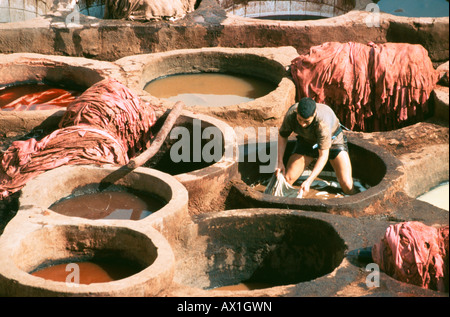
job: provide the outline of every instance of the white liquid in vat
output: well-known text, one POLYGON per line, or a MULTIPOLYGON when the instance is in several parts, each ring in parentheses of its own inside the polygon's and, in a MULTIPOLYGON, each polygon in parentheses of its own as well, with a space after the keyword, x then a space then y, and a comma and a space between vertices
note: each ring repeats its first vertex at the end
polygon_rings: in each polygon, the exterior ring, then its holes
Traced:
POLYGON ((421 195, 417 197, 417 199, 422 201, 427 202, 433 205, 446 210, 449 211, 449 183, 448 181, 444 183, 443 183, 427 192, 427 193, 421 195))

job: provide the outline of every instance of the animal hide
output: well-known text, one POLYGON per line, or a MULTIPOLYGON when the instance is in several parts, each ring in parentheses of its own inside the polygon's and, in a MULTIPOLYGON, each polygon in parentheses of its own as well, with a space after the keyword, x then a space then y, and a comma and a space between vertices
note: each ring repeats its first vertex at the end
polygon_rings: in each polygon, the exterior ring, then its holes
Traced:
POLYGON ((433 67, 427 51, 420 45, 397 43, 375 44, 370 42, 368 45, 350 42, 346 43, 328 42, 319 46, 311 47, 310 52, 294 59, 291 63, 291 73, 297 88, 297 95, 298 99, 305 97, 313 98, 318 102, 327 104, 332 107, 341 122, 350 129, 369 132, 391 130, 400 127, 406 122, 422 120, 424 115, 428 112, 428 99, 439 78, 439 74, 433 67))
POLYGON ((182 17, 187 13, 193 11, 195 6, 196 0, 106 0, 105 11, 104 17, 108 19, 119 19, 142 20, 149 20, 165 18, 178 18, 182 17))

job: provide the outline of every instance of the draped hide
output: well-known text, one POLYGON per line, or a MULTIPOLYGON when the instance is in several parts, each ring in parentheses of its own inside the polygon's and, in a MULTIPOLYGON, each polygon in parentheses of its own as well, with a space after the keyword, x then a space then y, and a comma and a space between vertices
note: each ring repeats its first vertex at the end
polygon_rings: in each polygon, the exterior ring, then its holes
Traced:
POLYGON ((311 47, 310 52, 294 59, 291 63, 291 74, 296 85, 298 98, 310 97, 321 103, 328 104, 336 113, 342 124, 353 130, 367 132, 392 130, 400 127, 406 123, 414 123, 422 120, 429 111, 428 100, 439 78, 439 74, 434 68, 426 50, 422 46, 402 43, 369 44, 328 42, 319 46, 311 47))
POLYGON ((381 270, 390 276, 400 281, 426 288, 444 292, 448 292, 448 288, 449 284, 448 279, 449 270, 448 263, 449 241, 449 225, 438 228, 432 227, 416 221, 411 221, 392 225, 387 228, 384 236, 379 243, 375 244, 372 249, 372 257, 375 263, 379 265, 381 270))

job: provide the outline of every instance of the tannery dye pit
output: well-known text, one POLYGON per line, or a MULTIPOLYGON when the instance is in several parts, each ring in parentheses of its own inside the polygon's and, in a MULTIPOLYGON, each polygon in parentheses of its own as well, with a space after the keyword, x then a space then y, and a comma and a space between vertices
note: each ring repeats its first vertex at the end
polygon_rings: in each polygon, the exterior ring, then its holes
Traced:
POLYGON ((140 265, 128 260, 113 258, 105 258, 101 259, 94 259, 90 261, 80 261, 75 259, 69 262, 57 264, 53 263, 48 265, 41 265, 35 270, 30 273, 31 275, 58 282, 64 282, 84 284, 101 283, 105 283, 125 278, 137 273, 143 269, 140 265), (78 270, 79 274, 76 279, 68 277, 68 271, 78 270))
POLYGON ((205 249, 199 250, 185 250, 186 254, 182 258, 176 278, 180 283, 187 284, 191 286, 214 290, 219 287, 235 285, 240 283, 262 287, 294 284, 314 279, 331 272, 339 265, 343 258, 345 249, 344 242, 329 224, 318 220, 290 214, 278 213, 236 211, 225 212, 221 214, 204 214, 195 221, 198 228, 198 236, 193 236, 190 243, 205 249), (209 243, 205 245, 197 242, 206 238, 209 243), (190 265, 194 259, 199 264, 195 267, 190 265))
POLYGON ((448 206, 442 205, 442 192, 428 199, 443 184, 448 193, 449 167, 448 95, 449 23, 447 0, 417 1, 407 7, 403 1, 339 0, 274 1, 208 0, 162 0, 26 1, 0 1, 0 47, 0 296, 122 296, 169 297, 258 297, 448 297, 448 206), (284 131, 293 131, 286 139, 285 166, 298 136, 309 137, 298 125, 307 123, 316 130, 318 154, 327 154, 328 138, 341 131, 347 140, 349 163, 318 155, 294 184, 294 189, 307 184, 309 176, 315 176, 310 192, 301 198, 265 193, 266 184, 279 164, 278 146, 285 142, 281 127, 285 120, 284 131), (336 174, 351 166, 356 192, 344 195, 337 183, 336 174), (306 97, 316 102, 316 108, 298 107, 289 122, 285 112, 306 97), (319 103, 327 105, 339 120, 326 121, 319 103), (431 261, 408 261, 423 257, 431 261))
POLYGON ((49 84, 42 83, 32 84, 15 85, 0 88, 0 110, 7 111, 41 110, 46 110, 57 109, 63 107, 67 107, 70 102, 74 101, 76 97, 80 95, 82 91, 78 89, 69 89, 49 84))
POLYGON ((257 78, 241 75, 214 73, 203 73, 199 74, 185 74, 173 75, 163 78, 154 80, 145 86, 144 90, 156 97, 163 98, 173 101, 182 101, 188 106, 204 106, 217 107, 233 105, 250 101, 266 95, 276 88, 273 84, 257 78))
MULTIPOLYGON (((343 192, 341 188, 334 172, 329 171, 327 172, 322 172, 311 185, 309 192, 301 195, 301 198, 307 198, 324 199, 341 198, 347 195, 343 192)), ((251 185, 254 189, 262 193, 265 192, 270 181, 270 179, 266 179, 257 184, 251 185)), ((302 182, 306 180, 309 175, 311 174, 311 170, 306 170, 298 180, 292 186, 300 192, 300 186, 302 182)), ((354 183, 359 193, 366 190, 369 186, 361 183, 358 179, 353 179, 354 183)))
POLYGON ((164 207, 165 203, 162 199, 151 194, 124 189, 113 190, 109 189, 100 192, 75 194, 64 198, 48 207, 50 209, 60 214, 77 217, 81 217, 89 219, 120 219, 139 220, 144 218, 164 207))

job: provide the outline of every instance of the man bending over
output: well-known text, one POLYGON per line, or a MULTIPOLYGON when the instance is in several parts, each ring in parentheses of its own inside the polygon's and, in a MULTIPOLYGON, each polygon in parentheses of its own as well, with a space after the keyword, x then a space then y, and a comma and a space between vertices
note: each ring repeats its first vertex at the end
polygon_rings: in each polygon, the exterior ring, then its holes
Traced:
POLYGON ((350 195, 356 193, 353 183, 352 172, 352 168, 348 152, 347 140, 342 131, 339 120, 332 109, 328 105, 317 103, 312 98, 303 98, 298 102, 290 107, 285 116, 279 131, 278 142, 278 165, 275 172, 277 176, 280 172, 285 175, 286 181, 291 185, 301 176, 305 168, 317 157, 317 161, 309 177, 302 183, 300 188, 305 194, 309 192, 311 184, 322 171, 329 159, 330 163, 334 170, 338 181, 344 193, 350 195), (288 139, 293 131, 297 136, 297 139, 295 147, 289 159, 286 167, 284 166, 283 159, 288 139))

